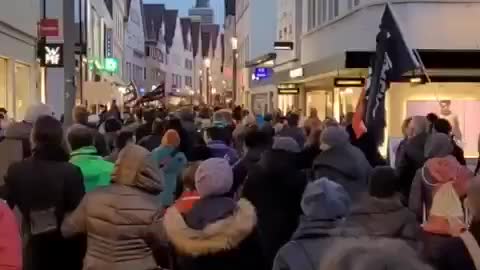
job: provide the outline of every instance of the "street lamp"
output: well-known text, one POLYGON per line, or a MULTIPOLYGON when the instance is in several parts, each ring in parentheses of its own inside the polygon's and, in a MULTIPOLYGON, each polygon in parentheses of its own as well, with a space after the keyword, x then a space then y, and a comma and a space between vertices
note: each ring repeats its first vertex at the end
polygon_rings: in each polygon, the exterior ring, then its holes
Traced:
POLYGON ((232 88, 232 97, 234 105, 236 103, 237 89, 237 60, 238 42, 238 38, 234 36, 234 37, 231 38, 232 51, 233 63, 232 71, 233 75, 232 88))

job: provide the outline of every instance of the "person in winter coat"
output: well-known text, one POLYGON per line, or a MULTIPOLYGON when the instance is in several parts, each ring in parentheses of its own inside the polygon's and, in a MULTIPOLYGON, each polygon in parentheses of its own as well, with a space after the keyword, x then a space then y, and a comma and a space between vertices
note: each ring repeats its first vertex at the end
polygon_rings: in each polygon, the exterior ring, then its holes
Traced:
POLYGON ((11 165, 8 170, 5 180, 8 193, 6 198, 10 208, 17 206, 22 215, 23 223, 23 238, 25 243, 24 250, 24 270, 65 269, 81 269, 81 260, 83 256, 81 241, 68 241, 62 238, 60 227, 65 217, 77 207, 84 194, 83 176, 79 168, 69 163, 69 155, 62 146, 64 136, 61 123, 57 120, 50 116, 42 116, 36 120, 32 132, 32 157, 11 165))
POLYGON ((84 270, 125 269, 151 270, 156 269, 157 265, 153 255, 150 243, 155 240, 153 232, 153 223, 158 215, 162 210, 161 204, 156 200, 156 195, 162 191, 162 174, 151 157, 151 153, 139 146, 130 143, 121 152, 117 161, 112 177, 113 184, 107 187, 99 189, 87 194, 78 207, 63 223, 62 232, 65 237, 69 237, 79 234, 86 234, 88 238, 87 252, 84 261, 84 270))
POLYGON ((368 161, 360 150, 354 146, 350 144, 348 134, 342 127, 336 126, 332 126, 327 128, 322 132, 320 140, 321 144, 320 147, 322 151, 313 162, 313 166, 314 174, 316 179, 326 177, 340 184, 346 189, 353 201, 356 201, 367 189, 368 183, 368 179, 371 169, 371 167, 368 161))
POLYGON ((138 145, 139 145, 150 151, 152 151, 156 148, 160 146, 162 137, 165 132, 164 126, 162 122, 160 121, 154 121, 153 123, 152 134, 145 137, 139 141, 138 140, 138 145))
POLYGON ((343 227, 344 219, 348 214, 351 202, 348 195, 342 186, 325 178, 322 178, 308 184, 303 195, 301 206, 303 213, 298 227, 289 242, 280 249, 275 259, 273 266, 273 270, 309 270, 324 269, 319 267, 323 259, 323 255, 327 252, 332 244, 336 242, 337 238, 345 237, 351 235, 357 235, 353 231, 349 231, 343 227))
POLYGON ((212 158, 201 163, 195 174, 195 186, 201 198, 188 213, 182 215, 175 206, 167 210, 163 220, 163 227, 167 238, 174 250, 174 265, 172 269, 181 270, 227 269, 236 270, 255 269, 264 270, 263 258, 257 231, 257 218, 254 206, 248 201, 244 199, 237 201, 223 195, 230 190, 233 180, 233 172, 226 159, 212 158))
POLYGON ((404 196, 405 200, 408 200, 412 182, 418 169, 419 169, 424 165, 425 159, 424 150, 427 139, 429 135, 427 131, 427 121, 425 117, 421 116, 414 116, 410 122, 409 133, 411 136, 405 143, 403 152, 398 156, 396 171, 400 181, 399 186, 401 194, 404 196))
POLYGON ((413 135, 409 134, 411 131, 411 129, 409 129, 410 123, 412 119, 410 116, 403 121, 402 126, 402 132, 403 138, 401 142, 399 144, 395 153, 395 157, 394 164, 395 168, 399 168, 399 163, 400 157, 404 155, 405 149, 405 145, 408 140, 413 135))
POLYGON ((5 202, 0 202, 0 265, 0 269, 5 270, 22 270, 22 240, 19 233, 19 227, 17 223, 15 215, 5 202))
POLYGON ((72 151, 70 154, 70 162, 80 168, 82 172, 85 186, 85 191, 89 192, 99 187, 110 185, 111 176, 114 167, 113 163, 105 160, 100 156, 98 154, 97 150, 93 144, 94 142, 94 138, 91 129, 80 125, 75 125, 69 129, 68 141, 72 151))
POLYGON ((265 152, 258 163, 250 170, 245 184, 243 190, 243 197, 252 202, 257 210, 258 218, 258 224, 265 256, 268 268, 270 269, 276 254, 281 247, 290 239, 298 224, 301 213, 300 203, 306 184, 306 176, 297 168, 296 158, 300 148, 294 139, 287 137, 275 137, 273 144, 272 149, 265 152))
POLYGON ((179 135, 175 130, 167 130, 162 139, 161 146, 156 149, 151 153, 156 165, 163 171, 165 177, 163 190, 159 197, 163 206, 167 207, 172 205, 175 200, 175 192, 177 188, 177 179, 188 162, 183 152, 180 152, 179 145, 180 147, 181 141, 179 135))
POLYGON ((184 214, 188 212, 192 209, 194 205, 200 198, 198 192, 195 187, 195 175, 198 168, 201 162, 193 162, 185 169, 182 175, 183 192, 177 200, 174 205, 180 213, 184 214))
POLYGON ((308 137, 312 131, 321 128, 321 125, 322 123, 318 116, 318 112, 316 108, 312 107, 310 110, 310 114, 307 120, 306 119, 303 125, 305 130, 305 133, 308 137))
POLYGON ((191 153, 193 148, 196 144, 197 138, 191 137, 191 133, 190 135, 184 128, 179 118, 172 117, 171 118, 165 121, 164 128, 166 131, 171 129, 176 131, 180 139, 180 144, 178 147, 179 151, 183 153, 187 159, 187 160, 191 160, 191 153))
POLYGON ((303 148, 305 143, 306 138, 305 135, 304 131, 299 126, 298 128, 299 122, 300 115, 296 114, 297 113, 292 113, 287 116, 287 121, 288 125, 285 127, 280 131, 279 131, 277 135, 281 137, 288 137, 292 138, 296 141, 300 148, 303 148))
POLYGON ((136 128, 135 133, 135 137, 137 142, 143 141, 142 140, 142 139, 152 134, 152 128, 155 132, 155 129, 153 129, 153 125, 155 121, 155 111, 153 110, 148 110, 144 111, 141 109, 137 109, 136 114, 137 121, 139 124, 138 128, 136 128))
POLYGON ((442 133, 447 135, 450 136, 453 147, 452 155, 456 158, 459 163, 464 166, 467 165, 466 162, 463 149, 459 147, 452 134, 452 127, 449 121, 445 119, 437 119, 433 124, 433 132, 442 133))
POLYGON ((233 138, 233 143, 237 152, 241 154, 243 154, 244 150, 244 143, 245 137, 248 132, 253 129, 257 129, 256 119, 254 115, 250 114, 249 114, 243 118, 242 122, 237 124, 232 134, 233 138))
POLYGON ((379 237, 399 239, 404 241, 412 247, 417 249, 417 241, 420 235, 420 227, 413 212, 403 205, 397 192, 398 182, 395 172, 391 167, 386 166, 384 167, 377 167, 373 169, 369 181, 369 192, 360 202, 352 207, 351 213, 347 219, 348 223, 353 224, 350 226, 359 226, 364 229, 367 235, 374 238, 379 237))
POLYGON ((430 266, 426 265, 417 255, 416 251, 401 241, 388 239, 379 239, 362 237, 364 238, 352 238, 339 241, 330 247, 329 252, 325 255, 325 259, 318 269, 323 270, 383 270, 387 269, 396 270, 433 270, 430 266))
POLYGON ((452 221, 464 223, 465 217, 462 201, 466 194, 468 182, 473 177, 473 173, 467 168, 459 164, 457 160, 451 154, 453 150, 453 146, 450 139, 447 135, 439 133, 434 133, 429 138, 425 147, 425 154, 427 161, 423 167, 418 170, 413 183, 409 201, 409 207, 416 215, 418 220, 423 223, 422 227, 423 231, 423 254, 425 258, 430 261, 437 257, 441 246, 451 238, 451 232, 452 221))
POLYGON ((273 118, 272 114, 266 114, 263 118, 264 122, 260 129, 260 131, 264 132, 268 136, 272 137, 275 136, 275 130, 273 126, 273 118))
POLYGON ((298 163, 299 164, 299 168, 304 169, 312 169, 315 158, 321 153, 320 144, 320 138, 322 131, 321 127, 311 130, 306 142, 305 146, 299 154, 298 163))
MULTIPOLYGON (((464 270, 478 270, 478 256, 474 258, 475 255, 471 254, 467 245, 468 237, 465 232, 460 232, 454 236, 458 236, 447 240, 442 247, 438 257, 433 260, 433 263, 438 270, 455 270, 459 269, 464 270)), ((467 190, 468 201, 467 206, 472 216, 472 220, 468 231, 473 237, 472 245, 480 245, 480 178, 476 177, 471 182, 467 190)))
POLYGON ((224 158, 228 161, 230 165, 234 165, 239 159, 239 154, 234 148, 230 147, 229 134, 230 130, 226 127, 217 127, 215 126, 208 129, 207 131, 210 141, 208 141, 207 146, 210 150, 212 157, 220 158, 224 158))
MULTIPOLYGON (((73 110, 73 116, 74 124, 82 125, 90 129, 93 134, 94 138, 94 145, 96 150, 97 148, 97 153, 101 156, 103 157, 108 155, 110 151, 109 150, 105 137, 96 129, 89 126, 88 120, 89 114, 87 109, 83 106, 76 106, 73 110)), ((67 136, 69 135, 70 129, 74 127, 76 125, 74 125, 67 130, 67 136)))
POLYGON ((127 144, 134 143, 133 132, 125 130, 121 130, 123 131, 120 131, 115 141, 114 147, 112 151, 109 155, 104 158, 105 160, 110 162, 115 163, 118 158, 119 154, 127 144))

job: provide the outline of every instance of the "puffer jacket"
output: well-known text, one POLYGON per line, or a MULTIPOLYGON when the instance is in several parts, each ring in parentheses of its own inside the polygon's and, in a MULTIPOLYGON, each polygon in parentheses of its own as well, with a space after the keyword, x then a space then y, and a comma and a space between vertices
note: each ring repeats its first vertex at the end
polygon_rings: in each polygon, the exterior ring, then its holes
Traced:
POLYGON ((120 154, 112 178, 114 183, 110 186, 98 189, 85 196, 78 208, 63 222, 62 232, 65 237, 80 233, 86 233, 88 237, 87 253, 84 260, 84 270, 105 270, 109 269, 124 270, 134 269, 139 270, 151 270, 157 268, 150 244, 151 226, 157 214, 162 211, 155 197, 162 189, 162 175, 151 159, 148 151, 139 146, 129 144, 120 154))

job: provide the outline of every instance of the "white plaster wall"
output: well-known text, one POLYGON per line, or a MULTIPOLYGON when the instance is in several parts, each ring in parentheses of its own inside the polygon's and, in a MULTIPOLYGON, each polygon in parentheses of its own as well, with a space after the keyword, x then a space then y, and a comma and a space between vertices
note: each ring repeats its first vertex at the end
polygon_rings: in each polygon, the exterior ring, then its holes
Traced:
MULTIPOLYGON (((128 21, 125 39, 125 46, 124 53, 125 61, 136 65, 145 68, 145 58, 143 57, 141 58, 134 56, 134 49, 144 53, 145 48, 144 45, 144 34, 143 21, 141 9, 141 4, 139 0, 132 0, 130 10, 130 15, 128 21)), ((137 87, 143 87, 143 80, 137 82, 137 87)), ((125 70, 125 75, 127 72, 125 70)))
MULTIPOLYGON (((479 25, 480 1, 470 1, 473 3, 464 3, 467 1, 439 1, 421 2, 410 0, 412 1, 400 1, 392 6, 399 20, 407 41, 412 48, 435 49, 480 49, 480 29, 479 25)), ((375 50, 375 37, 378 32, 378 27, 385 5, 363 5, 356 10, 345 14, 329 24, 319 27, 308 33, 304 33, 302 40, 302 55, 301 60, 302 64, 318 61, 336 55, 341 54, 347 50, 375 50)), ((307 17, 303 17, 303 29, 306 29, 307 17)))
POLYGON ((40 0, 2 0, 0 3, 0 21, 4 22, 16 28, 33 36, 36 36, 37 32, 37 23, 40 17, 40 0))

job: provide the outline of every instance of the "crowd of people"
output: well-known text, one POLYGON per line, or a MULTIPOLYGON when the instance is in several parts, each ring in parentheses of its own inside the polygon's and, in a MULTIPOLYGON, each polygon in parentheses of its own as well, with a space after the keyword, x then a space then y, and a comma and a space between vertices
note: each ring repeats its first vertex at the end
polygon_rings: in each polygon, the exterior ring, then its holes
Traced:
POLYGON ((402 126, 404 138, 397 149, 393 163, 384 159, 367 132, 359 137, 353 131, 350 114, 340 123, 333 118, 319 119, 314 108, 306 120, 296 113, 265 115, 261 119, 238 106, 232 110, 205 106, 182 108, 175 111, 153 108, 138 108, 122 115, 116 106, 97 115, 80 106, 73 110, 74 124, 66 127, 54 117, 51 108, 43 103, 29 108, 23 121, 10 123, 0 135, 0 175, 4 180, 0 193, 5 202, 0 202, 0 269, 50 270, 54 269, 91 270, 152 270, 156 269, 187 270, 253 269, 264 270, 355 270, 394 269, 425 270, 480 270, 480 179, 468 168, 461 148, 457 145, 449 122, 432 114, 406 119, 402 126))

